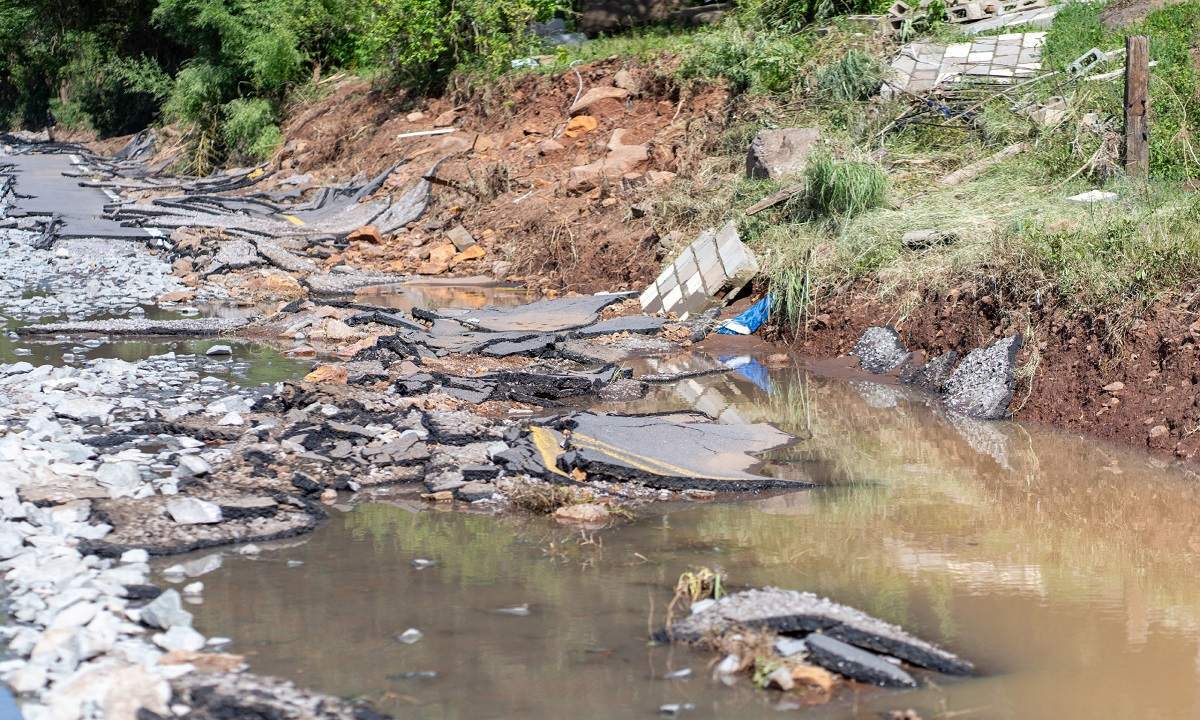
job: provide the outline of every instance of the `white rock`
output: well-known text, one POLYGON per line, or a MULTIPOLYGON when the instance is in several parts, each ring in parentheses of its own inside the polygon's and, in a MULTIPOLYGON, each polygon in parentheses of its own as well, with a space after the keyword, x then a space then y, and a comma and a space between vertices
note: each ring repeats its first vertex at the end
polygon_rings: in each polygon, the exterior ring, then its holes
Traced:
POLYGON ((96 615, 99 609, 96 604, 89 602, 76 602, 58 613, 50 623, 47 629, 72 628, 80 627, 90 622, 96 615))
POLYGON ((97 470, 96 477, 97 483, 108 489, 111 498, 128 497, 133 497, 142 485, 140 470, 136 463, 128 461, 121 462, 108 462, 101 464, 97 470))
POLYGON ((244 424, 244 420, 240 414, 236 412, 229 412, 220 419, 216 424, 220 426, 240 426, 244 424))
POLYGON ((1118 199, 1119 195, 1116 193, 1097 190, 1090 190, 1067 198, 1069 202, 1084 203, 1110 202, 1118 199))
POLYGON ((149 553, 143 549, 134 549, 123 552, 120 558, 120 562, 128 564, 137 563, 146 563, 149 559, 149 553))
POLYGON ((0 560, 6 560, 14 557, 24 550, 24 537, 21 533, 10 527, 4 527, 0 529, 0 560))
POLYGON ((197 581, 184 586, 182 589, 183 595, 199 595, 203 592, 204 586, 204 582, 197 581))
POLYGON ((175 497, 166 503, 166 509, 174 521, 180 524, 207 524, 218 523, 223 520, 222 512, 219 506, 214 503, 190 497, 175 497))
POLYGON ((41 690, 47 683, 47 669, 40 665, 29 664, 9 676, 6 680, 15 692, 23 694, 30 694, 41 690))
POLYGON ((183 626, 174 626, 164 633, 156 634, 153 638, 154 643, 168 652, 180 650, 195 652, 201 650, 205 645, 205 638, 192 628, 183 626))
POLYGON ((232 348, 228 345, 213 345, 204 353, 208 356, 227 356, 233 354, 232 348))
POLYGON ((178 477, 196 477, 205 475, 211 472, 212 468, 203 458, 193 455, 184 455, 179 458, 179 463, 174 474, 178 477))
POLYGON ((106 422, 114 408, 113 404, 82 397, 67 397, 58 403, 54 409, 55 414, 83 422, 106 422))
POLYGON ((141 609, 140 619, 143 624, 165 630, 178 626, 190 627, 192 623, 192 614, 182 609, 180 593, 173 589, 168 589, 141 609))

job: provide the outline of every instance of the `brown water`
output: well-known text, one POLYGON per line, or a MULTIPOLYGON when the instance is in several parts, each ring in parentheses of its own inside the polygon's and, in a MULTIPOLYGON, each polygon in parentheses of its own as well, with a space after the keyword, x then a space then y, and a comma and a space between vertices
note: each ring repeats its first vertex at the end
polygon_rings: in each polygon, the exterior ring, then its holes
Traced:
POLYGON ((545 520, 429 510, 398 489, 395 502, 375 502, 338 514, 312 537, 250 558, 227 554, 222 569, 205 576, 204 604, 194 608, 201 632, 235 637, 232 651, 246 654, 253 670, 292 678, 311 688, 368 699, 402 718, 581 718, 652 717, 662 703, 694 703, 686 718, 776 717, 782 709, 820 718, 875 717, 887 710, 915 707, 924 718, 1193 718, 1200 713, 1200 485, 1156 459, 1064 434, 1016 424, 954 424, 890 387, 806 377, 794 368, 765 375, 752 365, 742 371, 688 381, 662 390, 633 410, 700 407, 729 421, 771 420, 803 440, 769 461, 776 470, 809 476, 823 488, 736 503, 674 505, 648 509, 633 524, 584 534, 545 520), (828 707, 795 708, 779 693, 723 687, 709 678, 707 654, 646 644, 650 619, 660 620, 677 574, 698 565, 720 566, 735 586, 769 584, 816 591, 899 624, 976 662, 981 676, 906 692, 843 689, 828 707), (413 646, 393 639, 410 626, 425 633, 413 646), (681 667, 694 671, 686 680, 661 679, 681 667), (494 612, 528 603, 527 617, 494 612), (438 565, 417 571, 413 558, 432 558, 438 565), (433 671, 434 679, 404 675, 433 671))

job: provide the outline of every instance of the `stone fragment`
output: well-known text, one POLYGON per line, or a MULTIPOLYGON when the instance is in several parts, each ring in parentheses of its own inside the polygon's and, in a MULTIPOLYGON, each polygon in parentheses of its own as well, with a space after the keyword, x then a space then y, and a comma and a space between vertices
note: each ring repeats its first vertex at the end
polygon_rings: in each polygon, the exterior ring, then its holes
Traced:
POLYGON ((820 136, 819 130, 813 126, 808 128, 765 129, 758 131, 750 146, 747 156, 746 171, 749 178, 768 178, 776 180, 792 175, 803 173, 809 157, 818 144, 820 136))
POLYGON ((376 244, 382 244, 383 240, 382 236, 378 228, 373 225, 365 225, 349 233, 346 239, 350 242, 366 242, 376 244))
POLYGON ((175 522, 181 524, 210 524, 222 522, 223 518, 220 506, 214 503, 190 497, 174 497, 166 503, 166 510, 175 522))
POLYGON ((210 473, 212 469, 211 465, 202 458, 196 455, 184 455, 179 458, 179 462, 175 474, 178 477, 198 477, 206 475, 210 473))
POLYGON ((228 345, 222 344, 214 345, 207 349, 205 353, 208 356, 227 356, 233 354, 232 348, 228 345))
POLYGON ((1015 376, 1016 356, 1024 341, 1019 334, 995 341, 990 346, 971 351, 946 381, 943 397, 944 406, 951 412, 971 418, 994 420, 1006 417, 1016 383, 1015 376))
POLYGON ((599 86, 590 88, 571 105, 568 111, 570 115, 576 115, 606 99, 623 100, 630 95, 630 91, 624 88, 599 86))
POLYGON ((861 367, 869 373, 886 373, 896 368, 909 359, 911 355, 900 339, 894 327, 870 327, 862 334, 851 354, 859 359, 861 367))
POLYGON ((175 626, 192 627, 192 615, 182 608, 181 595, 175 589, 168 589, 141 609, 140 619, 143 624, 164 630, 168 630, 175 626))
POLYGON ((325 364, 326 365, 320 365, 303 377, 304 381, 312 383, 323 383, 343 385, 347 384, 348 380, 348 372, 345 366, 325 364))
POLYGON ((174 625, 164 633, 157 634, 153 638, 153 642, 161 648, 168 652, 179 651, 186 651, 195 652, 201 650, 205 645, 205 637, 190 627, 182 625, 174 625))
POLYGON ((602 524, 607 522, 611 516, 610 512, 604 505, 593 503, 579 503, 558 508, 554 513, 555 519, 561 522, 588 524, 602 524))
POLYGON ((447 237, 459 252, 463 251, 476 244, 476 240, 468 230, 460 224, 456 224, 446 233, 447 237))

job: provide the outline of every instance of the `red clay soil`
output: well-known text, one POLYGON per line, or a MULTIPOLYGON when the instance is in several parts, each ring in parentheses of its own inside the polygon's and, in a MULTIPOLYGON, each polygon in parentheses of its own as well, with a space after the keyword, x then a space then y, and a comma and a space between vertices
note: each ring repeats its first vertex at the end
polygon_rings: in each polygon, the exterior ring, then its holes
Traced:
POLYGON ((924 351, 929 357, 951 350, 965 352, 1017 331, 1026 335, 1026 345, 1018 359, 1023 367, 1036 365, 1031 384, 1026 378, 1019 383, 1012 406, 1017 420, 1050 424, 1194 461, 1200 448, 1200 410, 1196 387, 1200 382, 1200 322, 1194 309, 1155 307, 1121 335, 1120 347, 1112 347, 1108 317, 1066 312, 1052 307, 1013 307, 991 293, 965 289, 940 295, 930 292, 905 316, 899 319, 895 305, 863 292, 846 292, 827 304, 792 343, 801 354, 812 357, 828 357, 847 354, 863 330, 872 325, 894 324, 909 349, 924 351), (1015 328, 1009 317, 1029 317, 1015 328))
POLYGON ((490 86, 413 104, 401 91, 377 88, 360 81, 344 82, 329 96, 302 109, 284 124, 285 144, 277 159, 279 181, 293 174, 311 174, 318 184, 370 177, 397 161, 405 161, 384 187, 386 192, 401 192, 437 163, 434 205, 418 223, 379 246, 354 249, 330 260, 406 273, 419 271, 433 248, 446 245, 446 231, 461 222, 487 252, 483 258, 457 262, 446 275, 500 274, 533 285, 571 292, 639 288, 656 275, 664 252, 649 222, 635 206, 651 197, 688 156, 690 134, 697 128, 723 125, 727 96, 719 87, 683 95, 671 79, 670 68, 638 66, 611 58, 560 75, 530 74, 503 79, 490 86), (623 143, 645 146, 647 158, 628 170, 590 186, 574 187, 568 182, 573 168, 607 157, 609 140, 618 129, 625 130, 623 143), (603 99, 582 112, 596 120, 596 128, 577 133, 565 127, 576 93, 599 87, 612 88, 620 70, 623 85, 636 87, 628 99, 603 99), (402 133, 456 127, 449 135, 401 138, 402 133))

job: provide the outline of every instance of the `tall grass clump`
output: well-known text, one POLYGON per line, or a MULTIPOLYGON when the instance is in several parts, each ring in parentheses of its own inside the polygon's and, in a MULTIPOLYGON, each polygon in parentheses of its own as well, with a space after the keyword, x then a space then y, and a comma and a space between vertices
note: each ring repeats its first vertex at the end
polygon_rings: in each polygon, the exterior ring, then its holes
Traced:
POLYGON ((838 60, 818 69, 815 75, 815 85, 822 98, 840 101, 861 101, 869 98, 878 92, 884 76, 882 65, 871 55, 859 49, 851 49, 838 60))
POLYGON ((811 207, 817 212, 835 218, 851 218, 873 208, 882 206, 886 203, 889 184, 888 177, 876 163, 852 160, 836 160, 826 154, 819 154, 810 159, 805 170, 806 196, 811 207))

